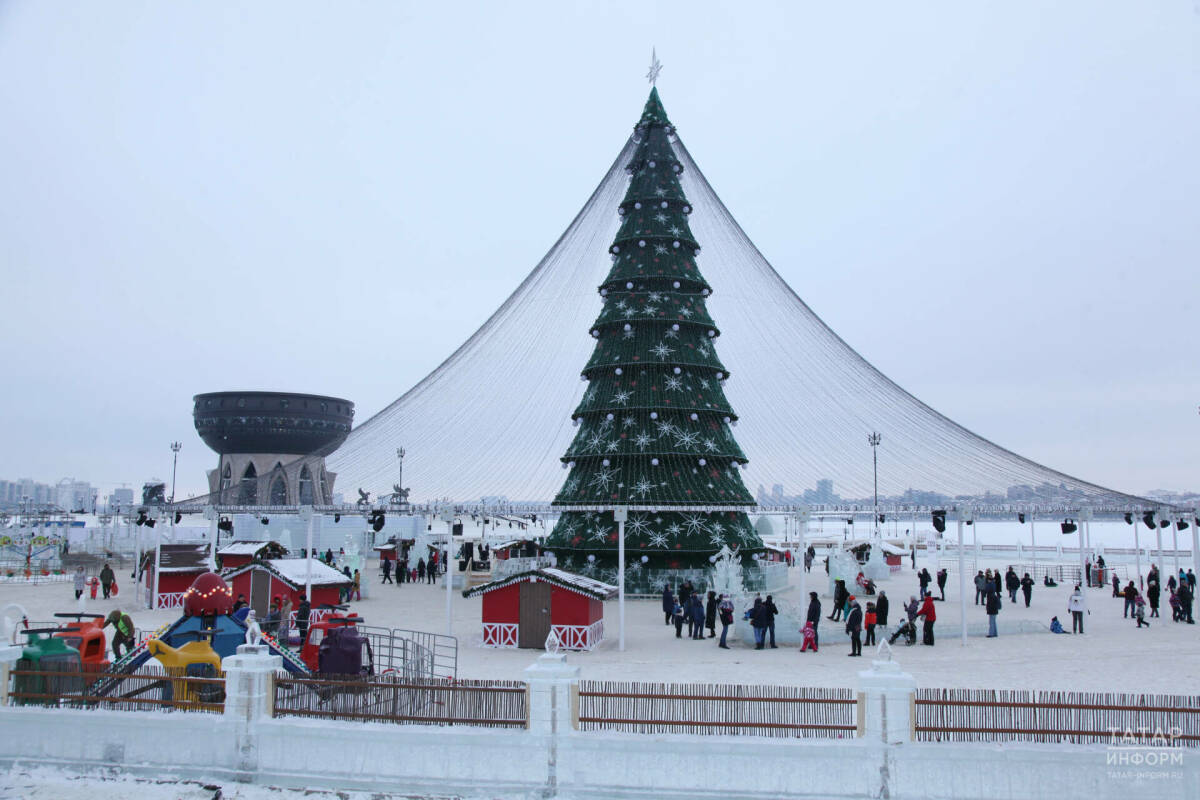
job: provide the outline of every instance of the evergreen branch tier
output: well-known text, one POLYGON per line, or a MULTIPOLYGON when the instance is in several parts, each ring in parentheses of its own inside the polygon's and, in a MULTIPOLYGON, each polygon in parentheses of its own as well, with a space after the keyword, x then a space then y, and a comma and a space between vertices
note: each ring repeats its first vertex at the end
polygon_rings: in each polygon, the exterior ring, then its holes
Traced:
POLYGON ((672 147, 674 131, 654 88, 634 132, 635 153, 627 168, 631 181, 617 212, 623 221, 609 251, 614 264, 598 290, 604 305, 590 332, 597 345, 581 376, 589 385, 572 417, 579 431, 561 461, 570 473, 553 503, 566 509, 545 544, 564 564, 612 566, 616 559, 618 528, 611 512, 595 511, 596 506, 636 506, 655 510, 630 512, 626 527, 626 549, 630 557, 656 567, 681 568, 708 565, 708 558, 726 545, 745 553, 763 546, 743 509, 755 503, 739 472, 747 460, 732 434, 737 418, 722 389, 730 373, 717 356, 715 342, 721 333, 705 307, 711 291, 696 262, 701 250, 687 223, 692 208, 678 180, 683 168, 672 147))

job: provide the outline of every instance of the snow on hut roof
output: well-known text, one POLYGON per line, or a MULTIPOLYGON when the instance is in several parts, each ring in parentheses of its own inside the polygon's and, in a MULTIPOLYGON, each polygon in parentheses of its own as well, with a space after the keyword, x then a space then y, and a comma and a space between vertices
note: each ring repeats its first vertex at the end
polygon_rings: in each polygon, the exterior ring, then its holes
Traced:
MULTIPOLYGON (((207 571, 207 545, 197 544, 161 544, 159 550, 161 573, 203 572, 207 571)), ((153 564, 154 551, 148 551, 147 556, 153 564)))
POLYGON ((377 545, 373 547, 374 550, 379 551, 395 551, 398 546, 394 543, 386 543, 388 544, 377 545))
POLYGON ((618 594, 618 587, 553 567, 546 567, 540 569, 521 572, 503 579, 473 587, 463 591, 463 597, 471 597, 508 586, 521 581, 536 578, 556 586, 596 599, 604 600, 613 598, 618 594))
POLYGON ((884 541, 879 544, 882 550, 885 554, 899 555, 906 555, 910 552, 909 548, 901 547, 884 541))
MULTIPOLYGON (((265 568, 296 588, 306 585, 306 559, 272 559, 242 566, 222 576, 228 580, 247 571, 258 568, 265 568)), ((311 581, 312 585, 344 585, 352 583, 352 579, 348 578, 341 572, 316 559, 307 559, 312 563, 311 581)))
POLYGON ((224 547, 218 551, 218 555, 254 555, 260 550, 267 546, 271 542, 265 541, 235 541, 224 547))

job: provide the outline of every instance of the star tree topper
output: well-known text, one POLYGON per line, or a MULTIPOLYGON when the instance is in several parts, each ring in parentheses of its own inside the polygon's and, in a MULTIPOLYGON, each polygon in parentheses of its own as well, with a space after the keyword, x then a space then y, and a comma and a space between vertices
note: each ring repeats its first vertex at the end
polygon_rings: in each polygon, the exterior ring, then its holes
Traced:
POLYGON ((656 85, 657 78, 662 69, 662 66, 656 56, 655 48, 652 48, 652 59, 650 67, 646 77, 647 77, 652 86, 656 85))

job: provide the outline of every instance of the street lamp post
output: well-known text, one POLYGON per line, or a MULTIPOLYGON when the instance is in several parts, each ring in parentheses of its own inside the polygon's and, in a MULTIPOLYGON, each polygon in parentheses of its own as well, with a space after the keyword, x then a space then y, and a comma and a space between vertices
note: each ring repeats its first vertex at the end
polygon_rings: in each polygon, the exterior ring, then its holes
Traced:
POLYGON ((172 505, 175 500, 176 478, 177 458, 182 446, 181 442, 175 441, 170 444, 170 448, 173 453, 172 484, 171 501, 172 505))
POLYGON ((874 432, 868 436, 868 442, 872 448, 873 458, 874 492, 874 529, 877 539, 879 536, 878 488, 877 465, 877 448, 881 442, 881 434, 874 432))

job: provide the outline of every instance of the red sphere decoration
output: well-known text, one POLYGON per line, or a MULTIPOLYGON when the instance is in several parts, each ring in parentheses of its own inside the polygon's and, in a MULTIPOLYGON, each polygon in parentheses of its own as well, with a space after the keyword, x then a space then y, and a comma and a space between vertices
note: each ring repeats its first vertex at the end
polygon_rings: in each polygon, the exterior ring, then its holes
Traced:
POLYGON ((186 591, 184 595, 184 613, 188 616, 224 615, 232 613, 233 603, 232 588, 216 573, 209 572, 200 575, 186 591))

